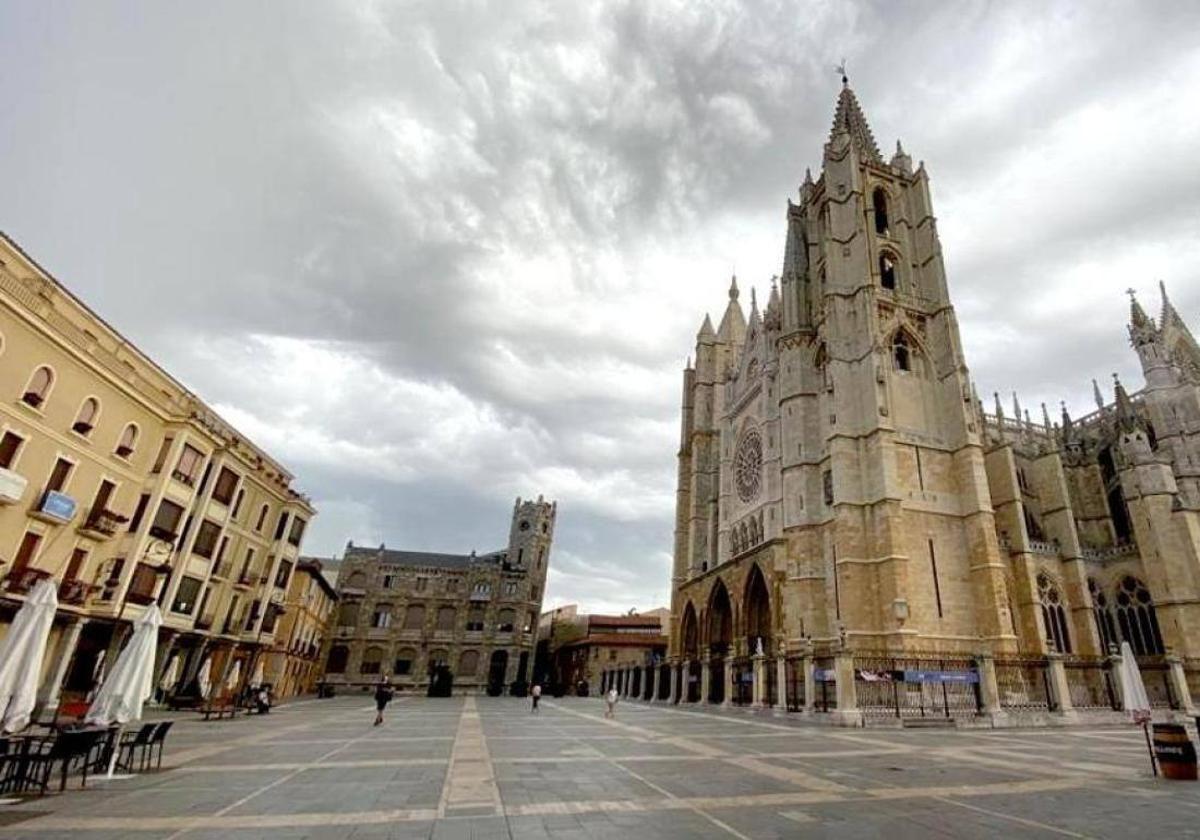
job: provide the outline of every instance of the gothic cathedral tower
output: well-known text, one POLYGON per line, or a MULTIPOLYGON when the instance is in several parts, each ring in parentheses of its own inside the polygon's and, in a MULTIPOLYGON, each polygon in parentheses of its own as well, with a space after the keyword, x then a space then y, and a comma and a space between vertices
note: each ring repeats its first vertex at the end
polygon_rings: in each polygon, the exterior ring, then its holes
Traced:
POLYGON ((872 649, 965 652, 1014 650, 1016 639, 990 500, 978 412, 947 287, 926 172, 898 148, 890 161, 883 160, 854 93, 844 78, 819 179, 806 175, 797 204, 789 202, 782 274, 762 314, 752 296, 749 319, 743 318, 736 282, 719 331, 706 318, 697 338, 696 363, 685 371, 674 568, 672 654, 686 659, 744 657, 758 649, 806 644, 872 649))

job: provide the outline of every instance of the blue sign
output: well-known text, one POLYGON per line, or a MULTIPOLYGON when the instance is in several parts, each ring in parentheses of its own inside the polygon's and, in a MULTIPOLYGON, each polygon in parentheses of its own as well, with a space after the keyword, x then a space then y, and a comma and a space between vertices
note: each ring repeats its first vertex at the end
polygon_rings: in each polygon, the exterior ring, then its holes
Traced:
POLYGON ((40 512, 67 522, 73 518, 77 509, 77 503, 71 496, 55 491, 47 491, 44 496, 40 508, 40 512))
POLYGON ((971 670, 948 671, 934 670, 904 670, 904 681, 918 683, 941 683, 974 684, 979 682, 979 675, 977 671, 971 670))
POLYGON ((832 669, 814 668, 814 681, 821 682, 836 682, 836 678, 835 671, 832 669))

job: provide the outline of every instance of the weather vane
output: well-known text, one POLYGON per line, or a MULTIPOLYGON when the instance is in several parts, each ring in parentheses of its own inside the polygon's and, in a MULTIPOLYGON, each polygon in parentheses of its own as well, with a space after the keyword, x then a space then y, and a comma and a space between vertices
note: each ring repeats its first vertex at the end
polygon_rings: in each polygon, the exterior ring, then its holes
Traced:
POLYGON ((848 84, 848 80, 846 64, 847 63, 844 57, 839 64, 835 66, 835 69, 841 76, 843 84, 848 84))

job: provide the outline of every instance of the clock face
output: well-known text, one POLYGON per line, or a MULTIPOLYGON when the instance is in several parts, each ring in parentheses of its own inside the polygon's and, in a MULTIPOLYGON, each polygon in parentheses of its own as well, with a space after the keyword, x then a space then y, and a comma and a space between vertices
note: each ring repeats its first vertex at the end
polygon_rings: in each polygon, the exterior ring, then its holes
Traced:
POLYGON ((529 521, 521 521, 518 528, 522 531, 528 531, 531 527, 529 521))
POLYGON ((758 498, 761 488, 762 460, 762 448, 761 437, 757 430, 751 430, 743 436, 736 449, 733 466, 736 489, 739 497, 745 503, 749 503, 758 498))

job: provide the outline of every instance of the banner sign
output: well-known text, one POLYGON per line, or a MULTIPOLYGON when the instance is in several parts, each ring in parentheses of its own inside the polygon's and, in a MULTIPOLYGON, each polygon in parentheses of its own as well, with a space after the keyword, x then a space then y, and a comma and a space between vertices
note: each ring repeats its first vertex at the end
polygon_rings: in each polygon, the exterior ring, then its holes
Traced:
POLYGON ((979 675, 977 671, 971 670, 948 671, 934 670, 904 670, 904 682, 925 683, 943 683, 974 684, 979 682, 979 675))
POLYGON ((834 669, 814 668, 813 675, 814 673, 813 680, 819 682, 836 682, 836 678, 834 669))
POLYGON ((69 521, 74 517, 77 507, 76 501, 68 495, 55 491, 47 491, 44 496, 40 508, 40 512, 63 521, 69 521))

